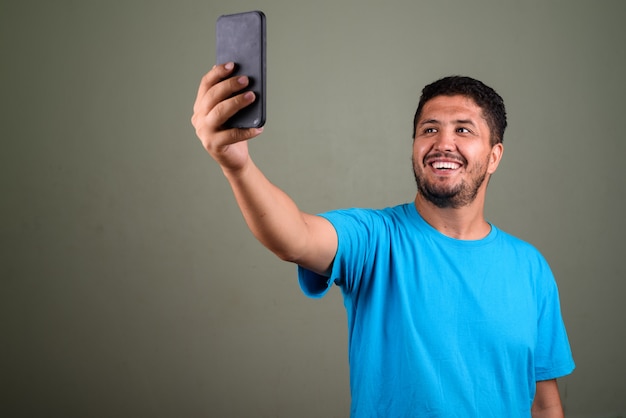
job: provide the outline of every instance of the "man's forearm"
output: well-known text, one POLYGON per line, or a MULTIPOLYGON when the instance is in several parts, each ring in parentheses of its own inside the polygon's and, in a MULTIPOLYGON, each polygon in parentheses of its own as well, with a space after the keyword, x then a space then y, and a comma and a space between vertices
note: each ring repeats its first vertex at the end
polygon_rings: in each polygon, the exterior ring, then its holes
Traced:
POLYGON ((563 418, 564 415, 556 378, 549 380, 536 382, 536 393, 531 410, 533 418, 563 418))
POLYGON ((283 260, 299 263, 318 271, 325 270, 332 261, 336 247, 333 247, 332 227, 327 226, 327 221, 315 216, 302 212, 288 195, 269 181, 250 159, 244 168, 235 173, 224 171, 246 222, 257 239, 265 246, 283 260))

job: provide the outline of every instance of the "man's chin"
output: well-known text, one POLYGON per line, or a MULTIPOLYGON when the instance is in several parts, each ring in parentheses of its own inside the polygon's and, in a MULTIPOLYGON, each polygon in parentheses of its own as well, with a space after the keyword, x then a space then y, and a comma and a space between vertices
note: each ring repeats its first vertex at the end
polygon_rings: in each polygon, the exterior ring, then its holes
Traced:
POLYGON ((437 195, 422 193, 421 194, 425 200, 440 208, 457 208, 461 206, 454 197, 437 195))
POLYGON ((453 188, 449 187, 433 187, 431 184, 430 187, 418 187, 418 193, 420 193, 425 200, 440 208, 459 208, 471 204, 476 197, 476 193, 470 193, 461 186, 453 188))

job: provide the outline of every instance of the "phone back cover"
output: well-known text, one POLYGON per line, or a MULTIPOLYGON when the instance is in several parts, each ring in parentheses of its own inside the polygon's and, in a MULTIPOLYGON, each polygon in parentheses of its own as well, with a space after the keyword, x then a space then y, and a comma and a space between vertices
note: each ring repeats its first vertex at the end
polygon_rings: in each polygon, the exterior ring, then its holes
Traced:
POLYGON ((256 99, 254 103, 238 112, 224 126, 229 127, 245 128, 254 127, 261 127, 265 122, 265 101, 266 97, 265 86, 265 74, 266 70, 265 57, 266 42, 265 37, 265 15, 259 11, 249 12, 219 16, 216 25, 216 63, 221 64, 232 61, 237 64, 234 75, 246 75, 251 80, 247 90, 255 91, 256 99))

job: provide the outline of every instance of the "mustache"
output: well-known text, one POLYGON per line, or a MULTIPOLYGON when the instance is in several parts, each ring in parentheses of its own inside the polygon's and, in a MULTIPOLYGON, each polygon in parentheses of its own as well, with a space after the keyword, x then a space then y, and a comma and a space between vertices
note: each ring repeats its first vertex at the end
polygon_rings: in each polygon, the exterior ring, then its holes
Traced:
POLYGON ((467 161, 464 157, 457 153, 447 152, 436 151, 428 154, 424 157, 423 162, 424 165, 428 165, 428 161, 439 159, 444 159, 448 160, 457 161, 463 165, 467 165, 467 161))

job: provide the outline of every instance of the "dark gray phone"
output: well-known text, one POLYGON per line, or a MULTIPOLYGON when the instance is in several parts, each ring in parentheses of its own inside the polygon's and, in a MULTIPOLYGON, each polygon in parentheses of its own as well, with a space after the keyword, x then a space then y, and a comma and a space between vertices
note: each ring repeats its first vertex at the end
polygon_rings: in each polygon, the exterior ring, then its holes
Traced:
POLYGON ((266 117, 266 33, 265 14, 260 11, 247 12, 220 16, 217 20, 216 27, 216 63, 221 64, 233 61, 236 65, 233 75, 245 75, 249 77, 250 83, 247 89, 253 91, 256 96, 255 102, 240 111, 228 120, 224 126, 229 128, 233 127, 240 128, 256 128, 264 125, 266 117))

